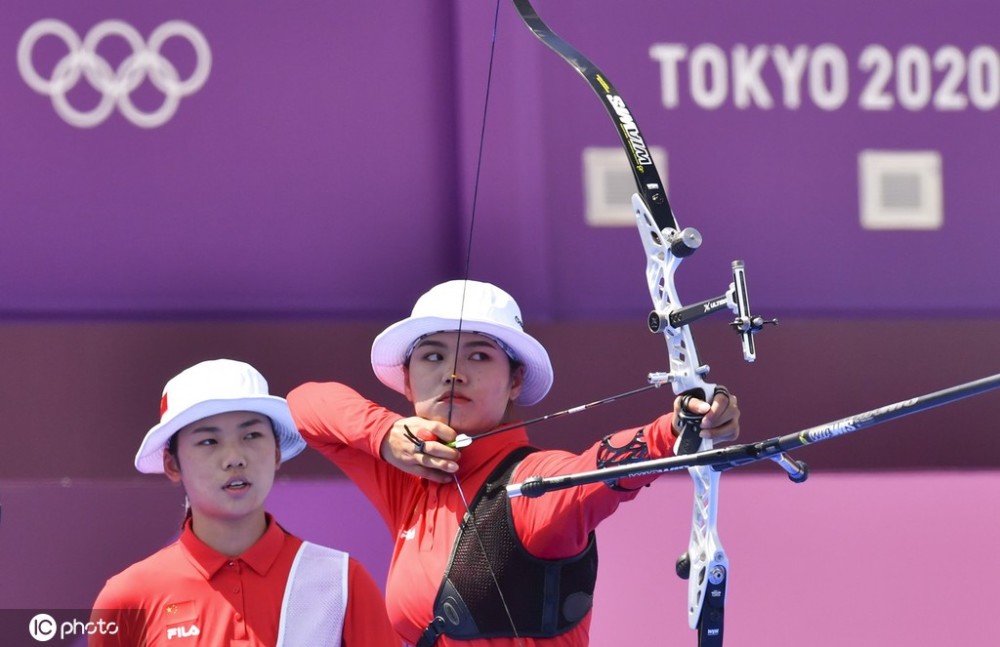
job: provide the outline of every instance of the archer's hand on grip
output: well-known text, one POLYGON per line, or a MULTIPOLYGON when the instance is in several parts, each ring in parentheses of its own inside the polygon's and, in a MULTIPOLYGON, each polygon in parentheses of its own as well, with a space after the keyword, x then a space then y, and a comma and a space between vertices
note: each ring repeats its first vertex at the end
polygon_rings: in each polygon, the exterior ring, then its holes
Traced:
POLYGON ((679 396, 679 409, 675 415, 674 426, 678 433, 678 439, 675 449, 676 455, 686 455, 696 452, 700 446, 702 441, 700 436, 704 414, 691 411, 690 406, 692 400, 696 399, 703 402, 705 397, 703 391, 697 390, 679 396))
POLYGON ((678 433, 678 441, 675 446, 675 454, 680 455, 692 454, 698 450, 704 438, 709 438, 715 442, 735 440, 739 434, 739 422, 740 412, 735 395, 730 394, 724 386, 716 386, 711 404, 707 403, 703 398, 703 391, 695 389, 679 396, 675 402, 674 428, 678 433))

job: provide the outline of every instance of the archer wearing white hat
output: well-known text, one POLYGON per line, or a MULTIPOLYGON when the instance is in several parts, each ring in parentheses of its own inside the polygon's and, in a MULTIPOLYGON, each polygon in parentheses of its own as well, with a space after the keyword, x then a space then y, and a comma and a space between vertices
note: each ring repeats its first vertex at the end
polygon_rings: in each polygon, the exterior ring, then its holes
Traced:
POLYGON ((300 453, 305 446, 284 399, 270 394, 264 377, 251 365, 226 358, 198 363, 169 380, 161 394, 159 422, 146 433, 135 459, 135 466, 142 473, 160 473, 183 485, 189 506, 180 539, 108 580, 94 604, 93 619, 116 623, 120 630, 113 635, 93 634, 90 645, 182 644, 212 646, 234 644, 253 646, 298 645, 360 646, 401 644, 389 624, 381 592, 365 569, 345 553, 307 542, 286 532, 263 508, 280 464, 300 453))
MULTIPOLYGON (((638 477, 608 485, 601 483, 563 490, 543 497, 507 499, 501 486, 533 476, 553 476, 671 455, 676 435, 672 423, 678 408, 647 425, 610 434, 580 455, 558 450, 539 451, 530 446, 525 428, 515 423, 515 405, 532 405, 543 399, 553 382, 553 368, 544 347, 525 331, 521 310, 510 295, 492 284, 473 281, 451 281, 436 286, 419 298, 408 317, 390 326, 375 338, 370 354, 374 373, 386 386, 405 395, 414 407, 413 415, 401 415, 375 404, 344 384, 308 382, 288 395, 293 416, 307 443, 325 455, 358 484, 384 517, 396 541, 385 594, 390 618, 403 640, 418 647, 457 645, 465 647, 520 646, 582 647, 587 644, 597 563, 594 527, 656 476, 638 477), (461 450, 451 447, 461 433, 473 440, 461 450)), ((686 408, 703 415, 703 434, 718 441, 735 439, 739 432, 737 400, 723 389, 716 393, 711 404, 692 398, 686 408)))

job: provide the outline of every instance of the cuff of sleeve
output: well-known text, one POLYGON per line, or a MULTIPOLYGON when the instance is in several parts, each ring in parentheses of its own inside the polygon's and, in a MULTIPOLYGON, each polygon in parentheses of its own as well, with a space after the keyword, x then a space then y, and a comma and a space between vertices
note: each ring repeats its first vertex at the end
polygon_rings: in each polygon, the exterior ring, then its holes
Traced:
POLYGON ((381 449, 384 441, 390 432, 394 424, 404 417, 400 416, 387 421, 385 425, 373 434, 371 436, 372 447, 371 448, 373 456, 377 457, 380 459, 384 460, 381 449))
POLYGON ((677 434, 673 426, 673 412, 662 415, 650 424, 647 430, 647 444, 651 458, 661 458, 673 455, 673 448, 677 439, 677 434))
MULTIPOLYGON (((672 425, 673 414, 669 413, 661 416, 651 423, 644 431, 649 459, 663 458, 673 455, 673 446, 677 437, 672 425)), ((615 489, 622 492, 631 493, 651 484, 659 476, 654 474, 620 479, 617 481, 615 489)))

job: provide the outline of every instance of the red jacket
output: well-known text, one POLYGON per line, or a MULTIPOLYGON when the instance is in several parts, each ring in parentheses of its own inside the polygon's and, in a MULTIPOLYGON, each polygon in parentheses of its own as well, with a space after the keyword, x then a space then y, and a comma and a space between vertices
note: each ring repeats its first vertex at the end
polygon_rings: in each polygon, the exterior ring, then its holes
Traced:
MULTIPOLYGON (((177 541, 110 578, 96 600, 92 619, 117 619, 123 616, 122 610, 140 610, 146 627, 144 643, 142 628, 131 622, 120 622, 124 632, 111 636, 91 635, 90 646, 133 645, 169 645, 175 647, 238 645, 249 647, 274 646, 277 640, 283 598, 290 569, 303 540, 285 532, 268 514, 268 526, 263 536, 239 557, 233 558, 220 554, 202 542, 194 533, 189 519, 177 541)), ((399 646, 400 642, 388 621, 381 592, 367 571, 352 558, 348 567, 348 595, 342 634, 343 647, 399 646)))
MULTIPOLYGON (((432 604, 442 579, 466 506, 495 467, 512 449, 529 444, 524 427, 476 441, 462 451, 458 476, 461 492, 455 483, 439 484, 405 473, 380 459, 380 445, 394 422, 403 417, 372 402, 345 385, 334 383, 307 383, 293 390, 287 397, 296 423, 307 442, 343 470, 375 505, 395 538, 385 596, 391 623, 405 640, 414 644, 432 617, 432 604)), ((599 483, 550 493, 538 498, 516 498, 511 501, 514 523, 521 542, 535 557, 556 559, 574 556, 586 548, 589 534, 624 501, 633 499, 638 491, 619 491, 599 483)), ((551 476, 595 469, 600 442, 581 454, 555 450, 537 451, 523 460, 513 474, 513 483, 534 475, 551 476)), ((563 635, 548 639, 486 639, 452 642, 442 635, 438 646, 483 647, 501 645, 579 647, 588 644, 590 614, 578 625, 563 635)), ((671 455, 675 437, 671 424, 672 414, 664 415, 644 429, 650 459, 671 455)), ((628 444, 639 429, 620 430, 612 441, 616 446, 628 444)), ((636 489, 657 477, 649 476, 632 479, 624 486, 636 489)))

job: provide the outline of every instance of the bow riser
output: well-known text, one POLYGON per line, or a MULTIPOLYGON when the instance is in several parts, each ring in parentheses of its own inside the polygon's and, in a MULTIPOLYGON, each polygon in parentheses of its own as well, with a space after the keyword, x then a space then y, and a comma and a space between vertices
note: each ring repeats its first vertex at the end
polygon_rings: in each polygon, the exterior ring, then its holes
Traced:
MULTIPOLYGON (((721 624, 725 592, 725 581, 729 565, 717 532, 719 472, 707 467, 695 467, 688 470, 694 484, 694 499, 691 530, 685 565, 678 570, 688 581, 688 619, 690 628, 695 629, 704 621, 702 611, 707 598, 711 597, 715 614, 704 614, 706 618, 715 616, 714 626, 701 634, 721 640, 721 624)), ((646 277, 655 313, 669 313, 677 309, 680 303, 673 276, 684 258, 673 253, 670 244, 679 235, 676 230, 658 228, 640 195, 633 195, 632 202, 638 228, 647 258, 646 277)), ((651 374, 650 380, 669 381, 675 394, 693 394, 710 402, 717 386, 704 380, 710 368, 700 364, 689 326, 674 327, 668 324, 657 330, 663 333, 670 359, 670 374, 651 374)), ((713 449, 712 440, 696 438, 698 429, 697 425, 684 429, 675 446, 675 453, 682 454, 713 449)))
POLYGON ((688 619, 690 628, 700 630, 700 647, 708 647, 706 640, 717 640, 716 644, 721 645, 726 582, 729 570, 729 563, 717 532, 718 494, 720 473, 710 467, 696 467, 687 469, 694 484, 695 491, 691 533, 687 555, 689 563, 688 590, 688 619))
MULTIPOLYGON (((670 317, 663 317, 660 313, 669 313, 675 310, 680 304, 673 277, 683 259, 672 252, 666 242, 675 238, 676 230, 659 230, 645 202, 637 195, 633 195, 632 203, 641 240, 643 244, 647 260, 646 271, 647 284, 656 315, 664 322, 670 317)), ((704 394, 714 393, 714 385, 707 384, 702 377, 708 373, 708 367, 700 365, 692 335, 688 326, 675 327, 667 324, 657 331, 664 333, 670 357, 670 373, 662 379, 670 382, 675 393, 679 394, 699 390, 704 394)))

